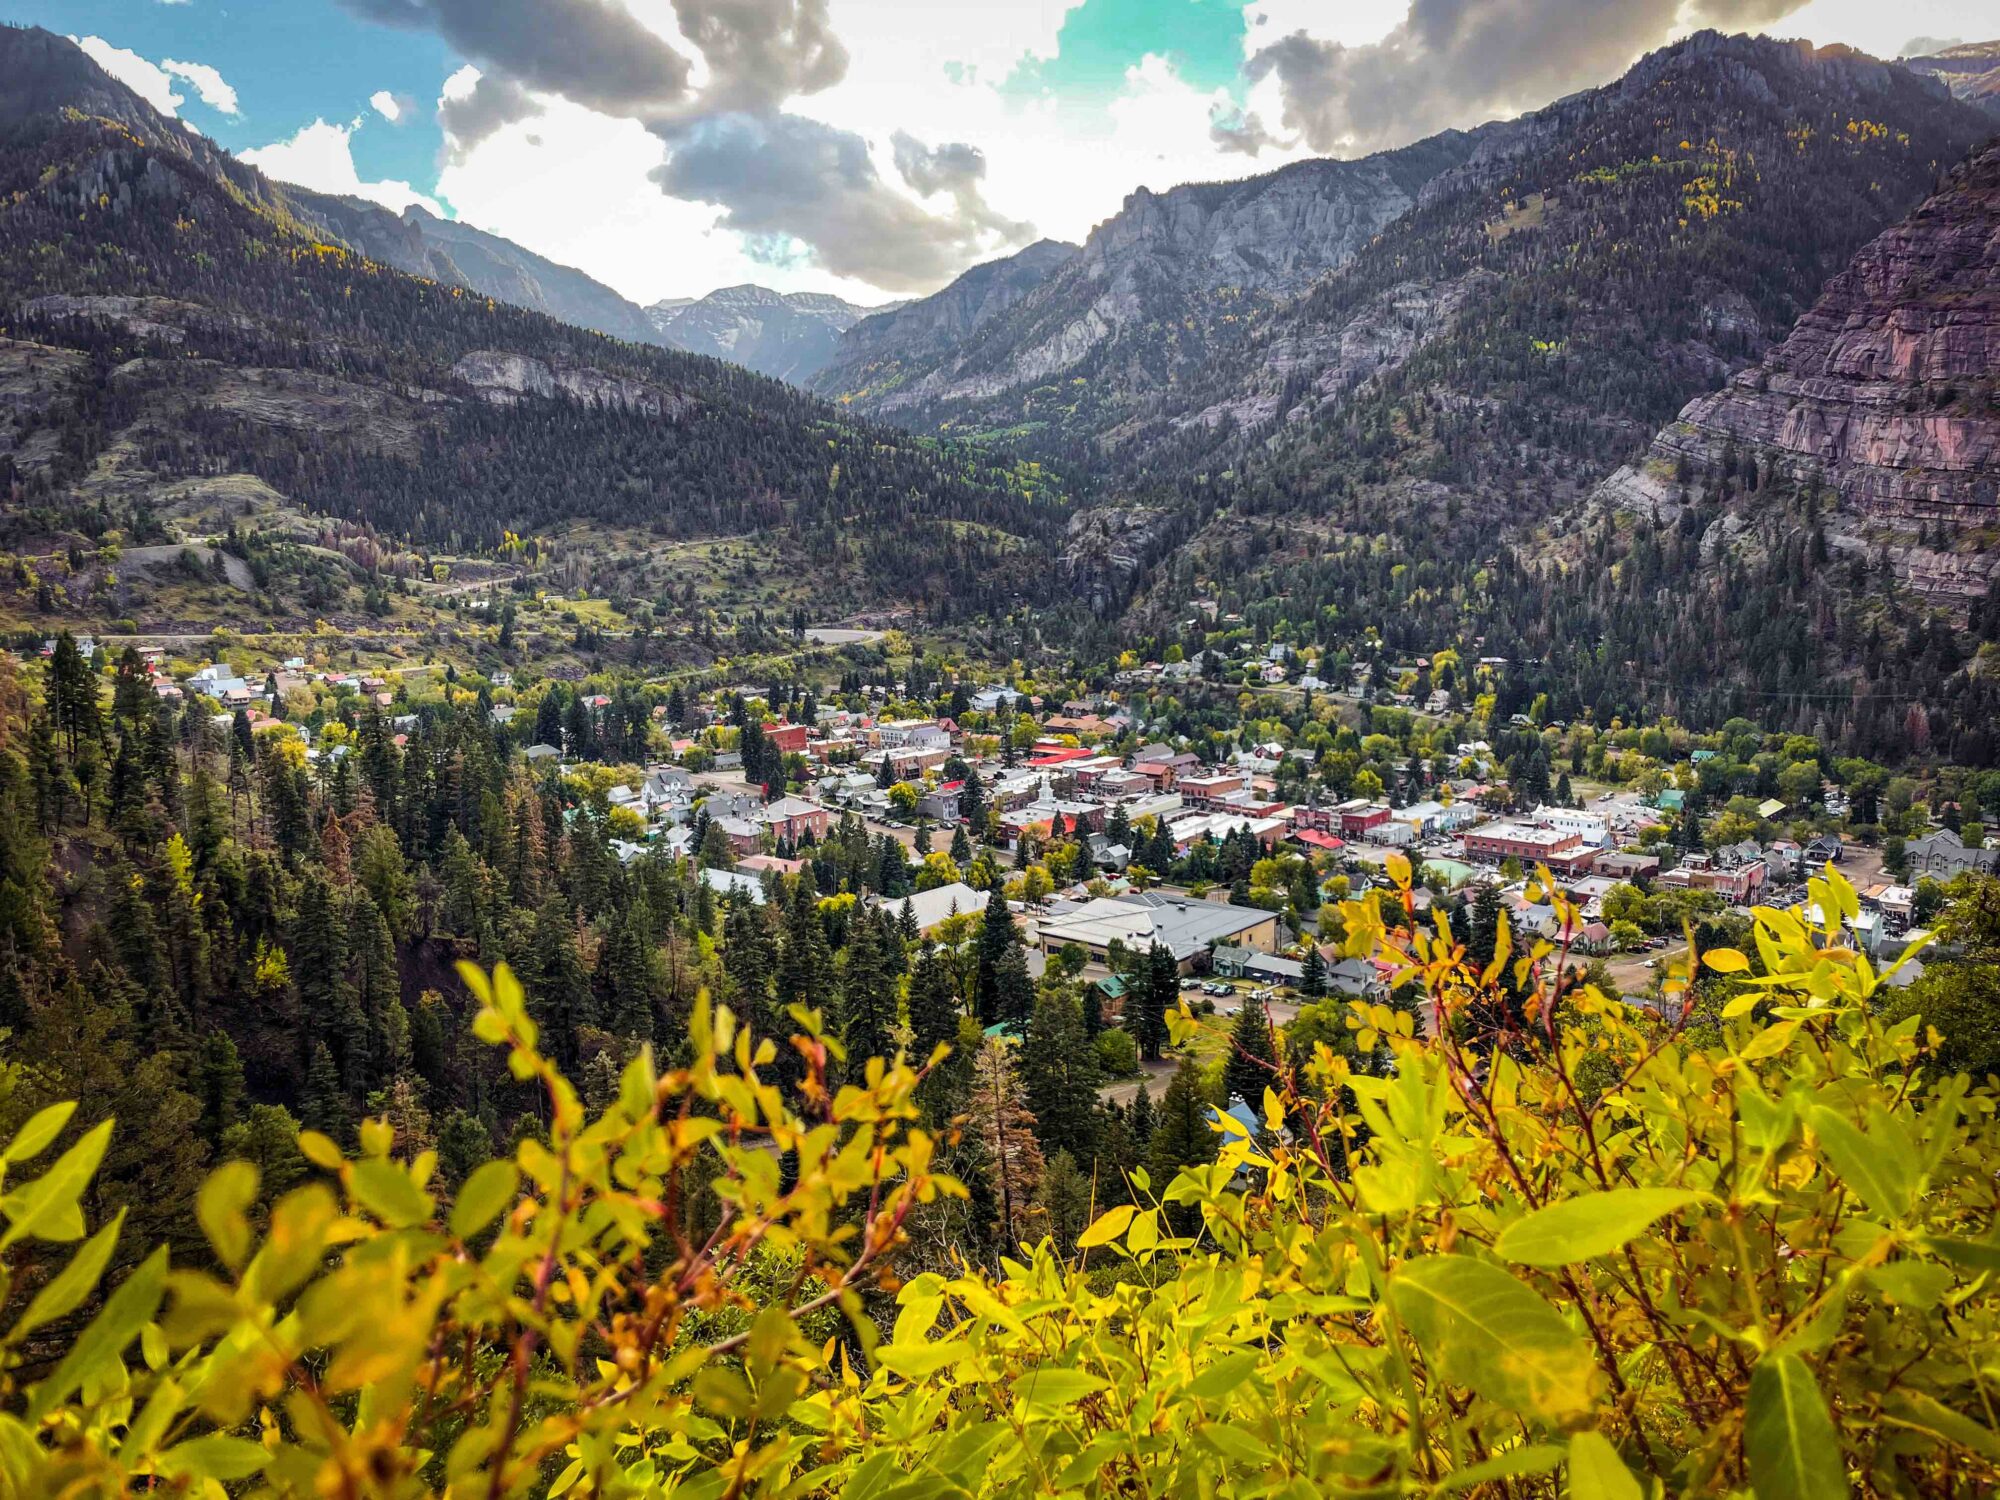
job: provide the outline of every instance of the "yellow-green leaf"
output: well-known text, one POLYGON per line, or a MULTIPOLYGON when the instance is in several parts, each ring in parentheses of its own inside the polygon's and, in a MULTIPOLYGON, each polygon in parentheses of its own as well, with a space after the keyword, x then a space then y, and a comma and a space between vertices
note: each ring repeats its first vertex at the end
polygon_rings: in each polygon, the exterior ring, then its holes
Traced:
POLYGON ((1391 1279, 1389 1302, 1426 1359, 1449 1380, 1465 1385, 1494 1402, 1524 1415, 1558 1422, 1590 1410, 1600 1376, 1588 1347, 1557 1312, 1533 1290, 1499 1267, 1467 1256, 1438 1255, 1406 1263, 1391 1279))
POLYGON ((114 1123, 108 1119, 91 1129, 41 1176, 0 1200, 0 1209, 11 1222, 0 1240, 0 1250, 27 1236, 58 1242, 81 1238, 85 1229, 77 1202, 94 1175, 108 1145, 114 1123))
POLYGON ((16 1342, 27 1333, 73 1311, 96 1288, 115 1246, 126 1212, 122 1208, 114 1218, 78 1250, 59 1274, 44 1285, 9 1334, 9 1342, 16 1342))
POLYGON ((1016 1378, 1012 1386, 1014 1395, 1027 1402, 1030 1407, 1046 1407, 1065 1406, 1106 1388, 1108 1383, 1105 1379, 1081 1370, 1062 1367, 1035 1368, 1016 1378))
POLYGON ((156 1466, 162 1476, 170 1479, 186 1477, 227 1481, 243 1479, 262 1470, 270 1460, 271 1454, 257 1442, 217 1434, 200 1437, 179 1444, 160 1456, 156 1466))
POLYGON ((1740 951, 1729 948, 1718 948, 1703 952, 1702 961, 1706 967, 1718 973, 1735 973, 1746 972, 1749 967, 1748 959, 1740 951))
POLYGON ((110 1296, 96 1318, 85 1328, 53 1374, 36 1388, 30 1407, 30 1416, 37 1420, 107 1364, 116 1362, 127 1345, 155 1315, 163 1294, 169 1258, 165 1246, 154 1251, 110 1296))
POLYGON ((224 1265, 233 1271, 240 1268, 252 1242, 252 1230, 245 1211, 256 1199, 260 1179, 257 1167, 245 1161, 229 1161, 217 1168, 203 1184, 197 1196, 196 1209, 197 1219, 224 1265))
POLYGON ((40 1110, 23 1125, 0 1156, 0 1162, 10 1163, 32 1159, 55 1140, 76 1109, 75 1101, 62 1101, 40 1110))
POLYGON ((1744 1443, 1751 1478, 1758 1500, 1825 1500, 1850 1493, 1839 1439, 1811 1370, 1797 1356, 1775 1351, 1760 1359, 1753 1372, 1745 1410, 1744 1443))
POLYGON ((1102 1215, 1079 1236, 1077 1243, 1078 1249, 1087 1249, 1114 1241, 1123 1235, 1132 1221, 1136 1211, 1132 1204, 1117 1205, 1102 1215))
POLYGON ((1572 1500, 1643 1500, 1641 1487, 1610 1441, 1596 1431, 1584 1430, 1571 1435, 1568 1452, 1569 1492, 1572 1500))
POLYGON ((434 1205, 430 1196, 417 1186, 406 1170, 393 1161, 377 1158, 355 1163, 352 1184, 355 1199, 390 1227, 401 1228, 420 1223, 429 1218, 434 1205))
POLYGON ((1664 1188, 1626 1188, 1582 1194, 1547 1206, 1507 1225, 1494 1244, 1495 1252, 1510 1261, 1541 1267, 1557 1267, 1615 1252, 1642 1233, 1657 1220, 1703 1198, 1703 1194, 1691 1190, 1664 1188))
POLYGON ((450 1227, 453 1234, 462 1240, 480 1232, 514 1201, 519 1185, 519 1171, 512 1160, 500 1159, 486 1162, 469 1174, 459 1190, 450 1215, 450 1227))
POLYGON ((1893 1221, 1907 1212, 1914 1183, 1898 1177, 1889 1154, 1874 1147, 1857 1127, 1839 1113, 1823 1105, 1813 1105, 1808 1112, 1807 1122, 1819 1140, 1821 1152, 1837 1174, 1877 1215, 1893 1221))

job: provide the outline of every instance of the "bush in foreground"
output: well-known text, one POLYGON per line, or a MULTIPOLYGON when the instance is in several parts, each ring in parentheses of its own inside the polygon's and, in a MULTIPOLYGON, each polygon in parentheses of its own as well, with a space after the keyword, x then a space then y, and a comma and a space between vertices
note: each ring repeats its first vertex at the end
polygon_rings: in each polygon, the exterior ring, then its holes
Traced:
POLYGON ((355 1160, 309 1132, 302 1148, 328 1174, 258 1213, 255 1171, 240 1162, 218 1170, 199 1199, 215 1269, 174 1269, 156 1252, 53 1349, 39 1342, 91 1306, 121 1225, 88 1226, 83 1208, 110 1122, 33 1177, 23 1173, 67 1123, 67 1105, 34 1118, 4 1152, 9 1371, 0 1398, 0 1476, 12 1494, 627 1495, 1343 1495, 1710 1495, 1753 1486, 1759 1500, 1849 1493, 1989 1493, 1999 1480, 1993 1095, 1926 1066, 1935 1044, 1916 1017, 1888 1026, 1876 1013, 1877 972, 1839 937, 1855 893, 1833 873, 1811 888, 1826 923, 1762 909, 1750 957, 1712 950, 1669 982, 1688 1003, 1678 1026, 1578 987, 1544 949, 1469 968, 1460 945, 1372 898, 1342 907, 1350 948, 1389 955, 1440 1017, 1436 1040, 1416 1037, 1408 1011, 1355 1005, 1356 1057, 1388 1047, 1393 1069, 1362 1074, 1329 1047, 1273 1075, 1256 1139, 1230 1121, 1218 1156, 1096 1219, 1068 1259, 1046 1241, 999 1267, 897 1277, 912 1219, 963 1190, 938 1173, 912 1097, 923 1070, 872 1059, 832 1086, 841 1057, 807 1011, 785 1049, 702 1006, 687 1068, 633 1062, 614 1104, 593 1120, 545 1057, 512 977, 466 973, 482 1004, 475 1030, 547 1091, 550 1129, 438 1201, 429 1156, 401 1162, 386 1122, 367 1126, 355 1160), (1510 966, 1520 1000, 1497 1037, 1465 1041, 1510 966))

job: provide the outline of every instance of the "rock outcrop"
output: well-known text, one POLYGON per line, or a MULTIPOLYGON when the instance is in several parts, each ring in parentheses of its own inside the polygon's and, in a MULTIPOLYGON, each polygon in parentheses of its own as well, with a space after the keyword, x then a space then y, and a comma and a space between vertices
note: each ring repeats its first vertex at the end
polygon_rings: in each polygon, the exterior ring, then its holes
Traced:
POLYGON ((527 398, 552 399, 560 395, 588 404, 631 411, 662 419, 679 419, 692 411, 694 402, 678 392, 590 366, 502 351, 476 350, 462 357, 452 366, 452 374, 486 400, 509 406, 527 398))
POLYGON ((1077 512, 1068 522, 1060 562, 1063 580, 1075 596, 1082 599, 1099 615, 1110 615, 1125 604, 1144 569, 1168 547, 1176 529, 1177 517, 1165 509, 1133 505, 1107 505, 1077 512))
POLYGON ((1935 595, 1980 595, 2000 573, 2000 557, 1979 541, 2000 519, 2000 146, 1962 166, 1942 190, 1864 248, 1765 360, 1689 406, 1658 435, 1644 459, 1615 473, 1599 490, 1600 502, 1672 519, 1685 507, 1728 497, 1736 476, 1755 464, 1766 487, 1774 478, 1800 492, 1822 492, 1831 505, 1825 520, 1832 545, 1883 555, 1910 586, 1935 595))

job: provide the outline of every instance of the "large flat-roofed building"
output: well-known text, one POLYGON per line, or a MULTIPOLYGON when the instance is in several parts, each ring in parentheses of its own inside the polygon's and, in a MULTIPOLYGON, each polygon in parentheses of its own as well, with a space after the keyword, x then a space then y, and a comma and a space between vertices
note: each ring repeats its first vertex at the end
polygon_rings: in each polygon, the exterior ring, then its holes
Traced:
POLYGON ((1043 953, 1053 955, 1072 942, 1082 946, 1095 960, 1104 961, 1113 941, 1132 952, 1145 953, 1156 940, 1166 946, 1183 972, 1191 971, 1213 946, 1223 944, 1271 955, 1279 948, 1277 914, 1257 908, 1229 905, 1158 892, 1098 898, 1039 921, 1038 938, 1043 953))
POLYGON ((1574 874, 1590 868, 1598 851, 1584 845, 1578 833, 1515 822, 1501 822, 1466 831, 1462 837, 1463 849, 1468 860, 1498 863, 1510 858, 1521 861, 1525 865, 1546 864, 1554 874, 1574 874))

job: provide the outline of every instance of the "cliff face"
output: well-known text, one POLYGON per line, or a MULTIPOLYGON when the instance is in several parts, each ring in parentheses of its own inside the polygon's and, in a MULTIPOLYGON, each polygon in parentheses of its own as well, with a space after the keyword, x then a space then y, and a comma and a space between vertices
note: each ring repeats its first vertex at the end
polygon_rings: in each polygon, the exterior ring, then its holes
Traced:
POLYGON ((1354 255, 1389 223, 1408 211, 1429 178, 1465 159, 1473 138, 1452 131, 1411 147, 1354 161, 1311 160, 1239 182, 1188 185, 1161 192, 1139 189, 1073 253, 1068 246, 1038 245, 1011 261, 979 268, 883 325, 871 320, 852 331, 813 388, 867 410, 925 426, 928 419, 977 425, 1021 420, 1017 394, 1049 380, 1086 378, 1119 401, 1205 359, 1210 342, 1232 340, 1250 306, 1297 294, 1354 255))
POLYGON ((1667 518, 1721 499, 1726 513, 1710 519, 1720 541, 1755 526, 1746 502, 1731 495, 1735 476, 1754 463, 1766 485, 1772 477, 1832 501, 1825 525, 1835 547, 1880 551, 1908 584, 1930 595, 1982 596, 2000 574, 2000 558, 1981 537, 2000 520, 2000 146, 1961 167, 1941 192, 1865 247, 1762 363, 1739 374, 1722 390, 1694 401, 1656 439, 1644 460, 1615 474, 1600 491, 1601 501, 1667 518))

